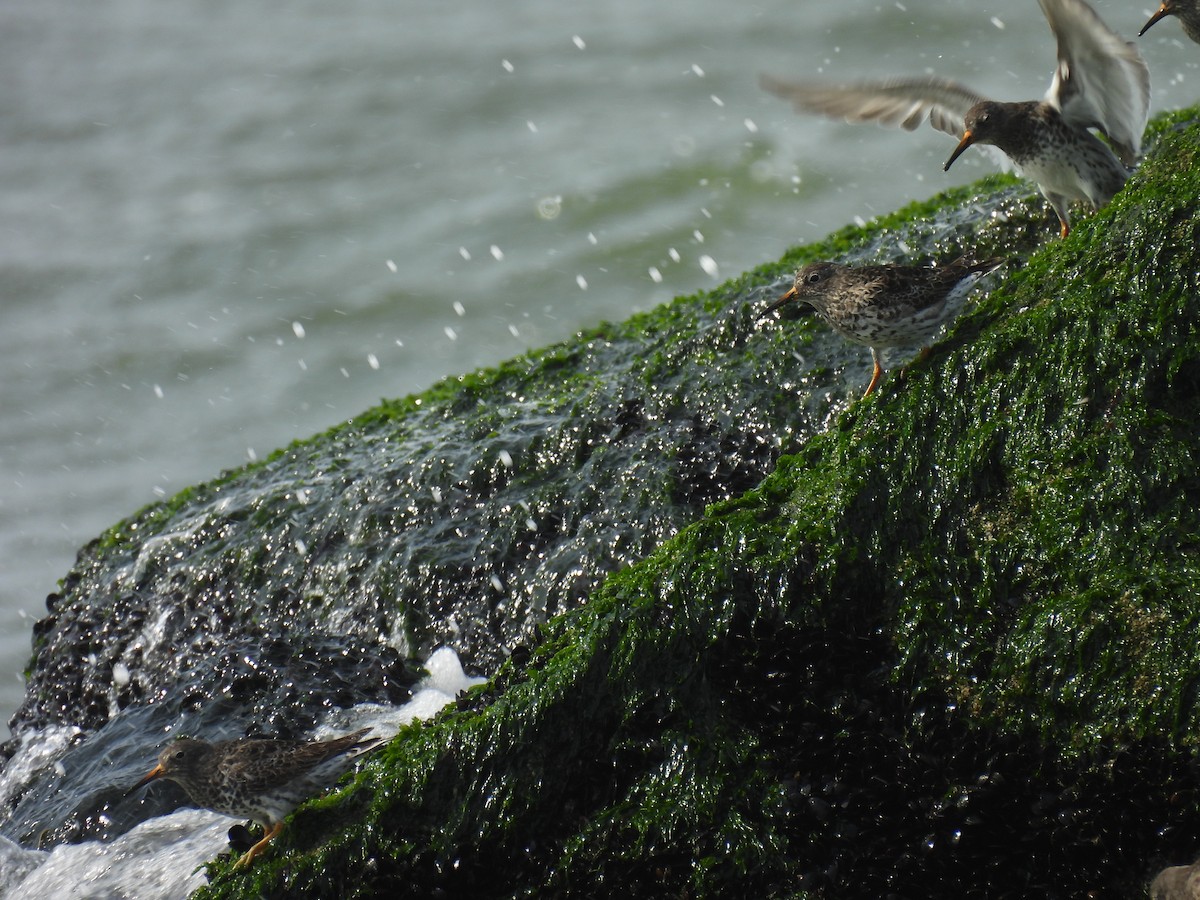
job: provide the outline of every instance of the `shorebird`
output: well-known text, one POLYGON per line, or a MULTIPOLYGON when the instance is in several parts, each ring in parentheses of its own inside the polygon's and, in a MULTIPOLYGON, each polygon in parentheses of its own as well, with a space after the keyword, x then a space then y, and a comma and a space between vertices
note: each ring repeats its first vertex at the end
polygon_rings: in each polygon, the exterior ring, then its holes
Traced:
POLYGON ((968 291, 978 279, 998 268, 1005 260, 997 258, 975 263, 962 258, 946 265, 930 267, 891 265, 852 267, 832 262, 814 262, 796 272, 793 287, 765 309, 759 318, 789 303, 806 303, 814 307, 818 315, 846 339, 870 348, 874 365, 873 375, 863 397, 870 396, 883 372, 879 348, 928 343, 942 326, 956 316, 968 291))
POLYGON ((1177 17, 1185 33, 1192 41, 1200 43, 1200 2, 1196 0, 1163 0, 1159 8, 1150 18, 1138 33, 1139 37, 1143 36, 1152 26, 1163 18, 1172 15, 1177 17))
POLYGON ((362 729, 347 735, 324 741, 300 741, 265 739, 244 739, 215 743, 180 737, 161 751, 156 766, 126 793, 126 797, 159 777, 179 783, 198 806, 231 816, 252 819, 265 827, 264 836, 236 861, 235 868, 247 867, 284 828, 284 818, 302 801, 324 790, 346 771, 356 757, 382 743, 382 738, 363 738, 371 729, 362 729))
POLYGON ((1097 208, 1109 202, 1125 183, 1138 158, 1149 109, 1149 69, 1136 47, 1111 30, 1084 0, 1038 0, 1057 41, 1057 66, 1049 89, 1041 101, 995 102, 952 80, 935 77, 897 79, 840 86, 793 84, 764 75, 760 82, 765 89, 792 101, 798 110, 859 122, 867 121, 914 130, 926 117, 934 128, 961 139, 943 167, 947 171, 963 151, 975 144, 992 144, 1004 153, 1023 176, 1035 182, 1058 216, 1063 238, 1070 232, 1069 204, 1080 199, 1097 208), (1091 131, 1099 130, 1107 144, 1091 131))

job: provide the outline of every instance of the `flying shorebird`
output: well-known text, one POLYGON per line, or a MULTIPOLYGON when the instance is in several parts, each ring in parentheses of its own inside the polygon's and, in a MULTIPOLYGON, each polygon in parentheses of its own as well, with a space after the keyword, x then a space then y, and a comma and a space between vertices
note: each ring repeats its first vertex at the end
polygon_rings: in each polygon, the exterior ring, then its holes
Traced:
POLYGON ((995 102, 952 80, 935 77, 897 79, 840 86, 787 83, 764 75, 760 80, 764 88, 792 102, 798 110, 859 122, 868 121, 915 130, 926 117, 934 128, 961 139, 943 167, 947 170, 963 151, 974 144, 992 144, 1009 157, 1021 175, 1035 182, 1058 216, 1063 238, 1070 232, 1069 203, 1081 199, 1097 209, 1109 202, 1125 183, 1138 158, 1149 109, 1149 70, 1137 48, 1110 29, 1084 0, 1038 0, 1057 41, 1057 65, 1049 90, 1041 101, 995 102), (1108 140, 1107 144, 1091 131, 1096 129, 1108 140))

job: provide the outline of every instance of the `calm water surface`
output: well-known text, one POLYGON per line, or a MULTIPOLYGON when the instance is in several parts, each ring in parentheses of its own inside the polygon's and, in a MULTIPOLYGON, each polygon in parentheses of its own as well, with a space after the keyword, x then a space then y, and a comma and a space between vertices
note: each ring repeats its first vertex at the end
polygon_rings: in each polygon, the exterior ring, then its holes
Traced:
MULTIPOLYGON (((1004 100, 1040 97, 1053 71, 1053 41, 1035 2, 700 2, 659 7, 629 0, 435 4, 368 0, 244 4, 218 0, 7 0, 0 13, 0 385, 0 713, 18 704, 33 624, 79 546, 138 507, 345 419, 386 397, 398 396, 724 280, 858 218, 870 217, 987 172, 982 156, 969 153, 948 176, 940 168, 954 141, 929 129, 911 134, 802 118, 755 86, 758 73, 837 80, 936 71, 1004 100)), ((1200 51, 1168 20, 1140 42, 1154 77, 1156 111, 1200 99, 1200 51)), ((1131 39, 1152 6, 1103 1, 1096 9, 1131 39)))

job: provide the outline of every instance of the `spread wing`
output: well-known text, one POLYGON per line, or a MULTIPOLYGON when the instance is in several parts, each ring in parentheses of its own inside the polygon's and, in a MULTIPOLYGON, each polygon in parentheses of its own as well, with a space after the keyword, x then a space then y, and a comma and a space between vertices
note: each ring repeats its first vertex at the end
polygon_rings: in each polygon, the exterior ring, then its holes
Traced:
POLYGON ((1150 91, 1148 66, 1135 45, 1126 41, 1106 25, 1089 5, 1081 0, 1038 0, 1056 38, 1058 62, 1052 83, 1044 100, 1059 110, 1068 123, 1099 129, 1108 137, 1126 166, 1135 164, 1149 113, 1150 91))
POLYGON ((935 129, 959 138, 964 133, 963 119, 970 108, 985 98, 955 81, 931 77, 895 79, 842 86, 828 86, 789 83, 767 76, 760 76, 760 84, 764 89, 792 102, 797 110, 855 122, 873 121, 882 125, 915 130, 926 118, 935 129))

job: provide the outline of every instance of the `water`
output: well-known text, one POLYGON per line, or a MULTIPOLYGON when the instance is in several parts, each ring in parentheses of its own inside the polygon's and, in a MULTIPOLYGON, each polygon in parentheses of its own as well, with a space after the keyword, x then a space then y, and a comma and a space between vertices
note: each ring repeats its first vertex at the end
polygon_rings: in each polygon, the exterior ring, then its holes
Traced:
MULTIPOLYGON (((25 849, 8 838, 0 836, 0 897, 21 897, 27 900, 49 900, 68 896, 76 898, 181 898, 207 882, 201 866, 228 849, 227 829, 239 820, 205 810, 182 808, 170 814, 149 819, 109 842, 93 840, 55 846, 49 851, 25 849)), ((454 652, 444 648, 434 652, 426 663, 430 675, 420 684, 411 701, 398 708, 365 704, 338 714, 336 721, 317 731, 312 737, 325 739, 363 727, 371 727, 376 735, 394 735, 405 723, 433 716, 459 693, 484 680, 466 677, 454 652)), ((9 770, 0 778, 0 797, 7 797, 27 773, 9 770)))
MULTIPOLYGON (((332 10, 327 4, 109 0, 81 9, 62 0, 11 0, 0 8, 0 229, 0 385, 0 709, 17 707, 33 622, 81 544, 138 507, 405 393, 719 281, 843 225, 980 176, 988 167, 971 153, 943 175, 952 140, 928 130, 911 135, 799 117, 755 86, 758 72, 836 80, 936 70, 1004 100, 1040 96, 1050 79, 1054 44, 1036 6, 950 0, 939 4, 694 3, 687 8, 534 0, 498 5, 469 0, 452 6, 360 0, 332 10)), ((1168 20, 1141 42, 1155 81, 1155 110, 1196 101, 1200 55, 1168 20)), ((1105 1, 1096 7, 1113 26, 1131 38, 1152 10, 1105 1)))

